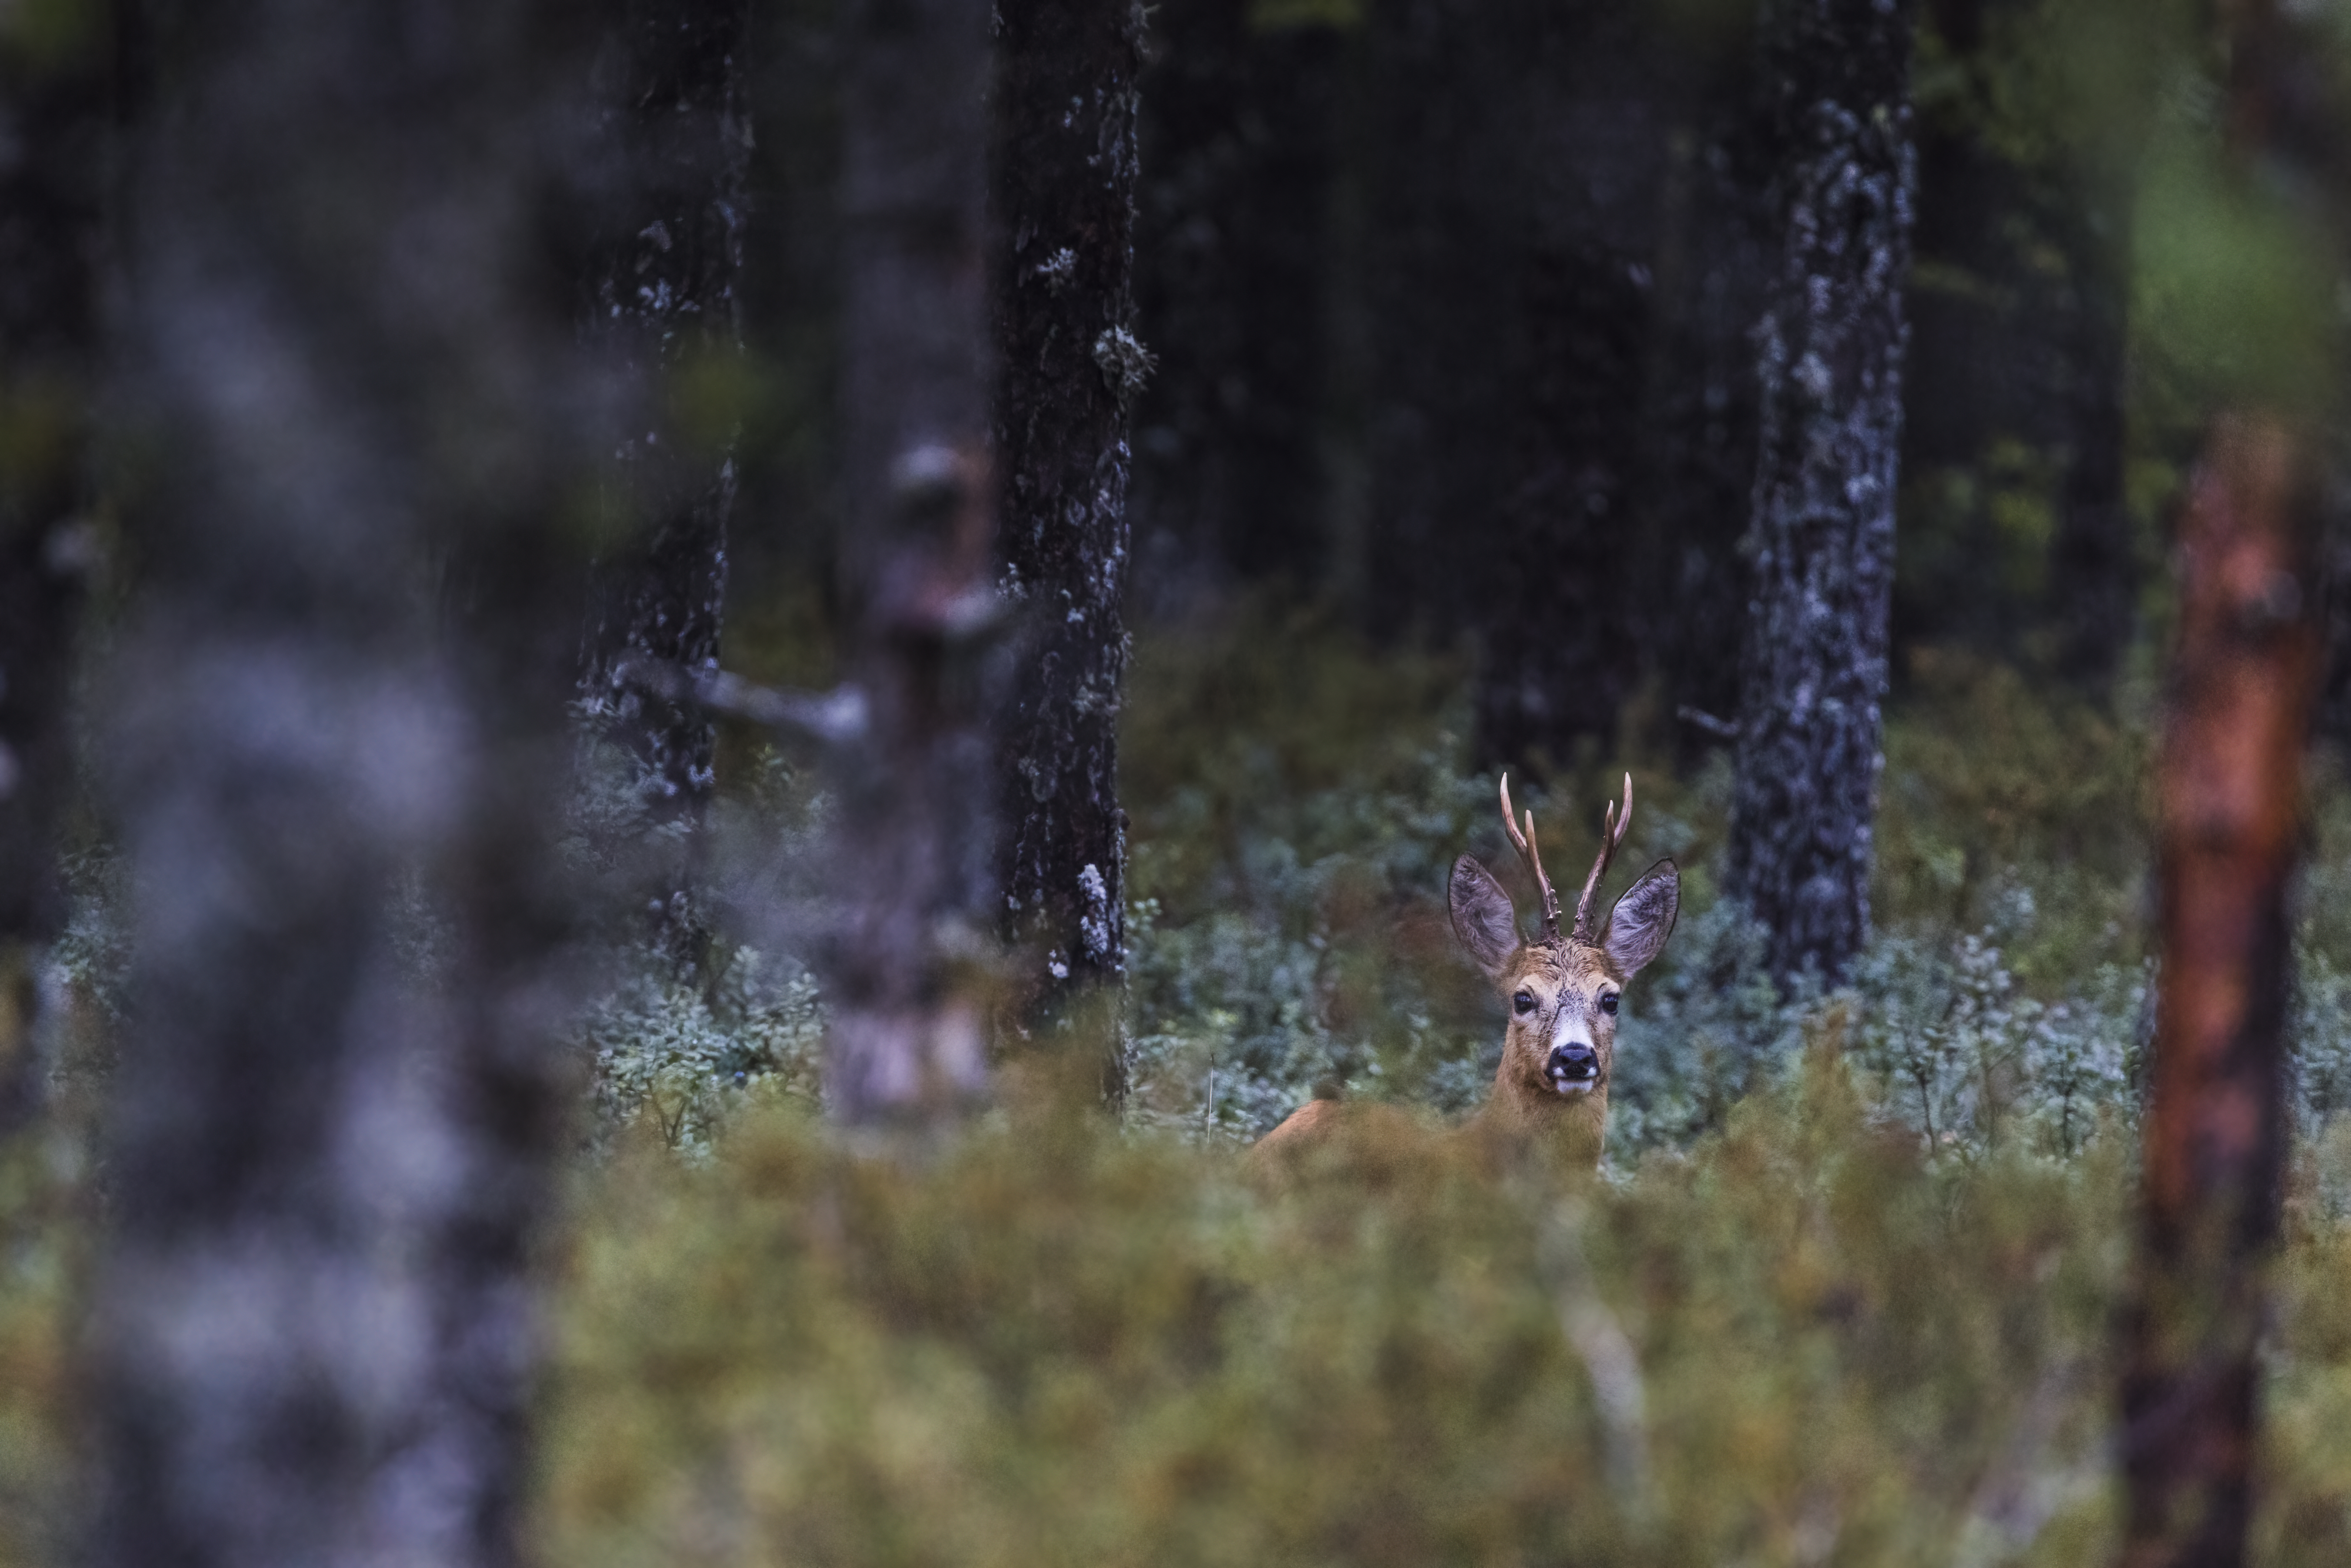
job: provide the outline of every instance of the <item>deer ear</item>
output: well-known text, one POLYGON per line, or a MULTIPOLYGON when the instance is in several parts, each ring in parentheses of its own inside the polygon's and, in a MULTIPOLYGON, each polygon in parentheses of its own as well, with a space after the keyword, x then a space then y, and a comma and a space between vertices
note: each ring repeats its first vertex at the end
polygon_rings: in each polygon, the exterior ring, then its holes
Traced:
POLYGON ((1652 961, 1663 948, 1676 923, 1678 907, 1678 873, 1674 862, 1664 859, 1652 867, 1620 897, 1613 907, 1602 945, 1613 964, 1625 979, 1652 961))
POLYGON ((1473 960, 1490 977, 1499 977, 1520 945, 1514 905, 1508 893, 1479 862, 1466 853, 1455 862, 1449 883, 1449 905, 1454 932, 1473 960))

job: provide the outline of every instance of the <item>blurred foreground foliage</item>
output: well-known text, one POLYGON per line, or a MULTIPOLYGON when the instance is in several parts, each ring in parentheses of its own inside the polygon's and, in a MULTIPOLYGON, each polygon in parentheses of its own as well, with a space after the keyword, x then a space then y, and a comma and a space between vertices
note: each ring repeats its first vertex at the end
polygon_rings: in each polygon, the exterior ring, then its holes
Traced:
MULTIPOLYGON (((1639 804, 1612 890, 1663 853, 1685 868, 1684 925, 1625 1009, 1607 1167, 1598 1177, 1488 1167, 1442 1129, 1485 1093, 1502 1019, 1454 946, 1440 899, 1447 863, 1466 847, 1510 877, 1489 778, 1466 771, 1464 669, 1450 657, 1372 652, 1324 616, 1257 607, 1142 643, 1126 721, 1136 942, 1124 1018, 1138 1088, 1120 1127, 1059 1084, 1061 1056, 1008 1063, 1003 1103, 963 1140, 913 1166, 842 1145, 818 1114, 822 1005, 794 948, 823 918, 805 863, 826 806, 788 759, 749 746, 713 839, 719 949, 707 986, 676 984, 617 899, 587 958, 608 989, 580 1019, 583 1134, 569 1220, 552 1254, 554 1345, 534 1535, 549 1563, 2076 1563, 2110 1547, 2111 1324, 2126 1258, 2139 1059, 2148 1030, 2146 730, 1965 655, 1917 658, 1890 723, 1878 836, 1880 936, 1850 987, 1776 995, 1750 962, 1757 933, 1712 882, 1729 779, 1719 763, 1675 778, 1640 740, 1544 784, 1514 778, 1564 868, 1580 868, 1618 768, 1635 770, 1639 804), (1423 1131, 1276 1196, 1249 1186, 1237 1148, 1323 1083, 1410 1108, 1423 1131)), ((2273 1340, 2260 1563, 2338 1561, 2351 1539, 2351 789, 2321 760, 2298 945, 2296 1146, 2273 1340)), ((109 1068, 123 954, 120 870, 95 848, 76 861, 77 916, 52 977, 68 1002, 55 1078, 70 1114, 0 1153, 0 1563, 61 1562, 77 1486, 71 1307, 93 1200, 78 1138, 109 1068)), ((573 835, 580 870, 630 885, 630 779, 590 757, 573 835)), ((423 908, 407 913, 421 984, 444 937, 423 908)))
MULTIPOLYGON (((1054 1096, 1015 1092, 993 1121, 925 1166, 859 1156, 789 1108, 746 1118, 714 1164, 690 1167, 646 1145, 586 1178, 561 1277, 558 1364, 546 1406, 539 1543, 548 1562, 879 1564, 2085 1563, 2112 1546, 2109 1325, 2126 1255, 2129 1136, 2109 1117, 2070 1161, 2007 1147, 1974 1159, 1945 1158, 1876 1117, 1834 1017, 1785 1086, 1748 1099, 1687 1154, 1650 1153, 1620 1180, 1487 1168, 1437 1129, 1374 1151, 1342 1152, 1286 1196, 1260 1196, 1225 1153, 1164 1134, 1125 1135, 1054 1096)), ((2310 1160, 2304 1162, 2271 1371, 2273 1427, 2260 1562, 2339 1561, 2351 1496, 2351 1239, 2318 1213, 2310 1160)))

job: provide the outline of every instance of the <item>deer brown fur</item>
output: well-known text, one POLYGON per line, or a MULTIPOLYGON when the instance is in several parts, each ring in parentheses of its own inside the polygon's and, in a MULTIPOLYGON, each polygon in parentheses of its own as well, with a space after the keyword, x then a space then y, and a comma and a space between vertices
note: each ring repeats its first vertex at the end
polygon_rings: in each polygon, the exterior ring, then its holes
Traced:
MULTIPOLYGON (((1559 898, 1542 868, 1531 810, 1526 813, 1523 831, 1513 818, 1506 775, 1499 793, 1509 835, 1535 883, 1542 917, 1535 938, 1522 941, 1511 896, 1480 862, 1465 853, 1451 869, 1448 900, 1454 931, 1470 958, 1493 982, 1510 1014, 1502 1058, 1489 1100, 1463 1132, 1510 1145, 1540 1144, 1596 1165, 1604 1136, 1619 997, 1627 982, 1662 950, 1678 915, 1678 869, 1663 859, 1635 881, 1600 922, 1595 903, 1614 853, 1629 823, 1633 789, 1627 774, 1622 807, 1612 802, 1604 818, 1602 844, 1568 929, 1562 931, 1559 898)), ((1402 1130, 1403 1119, 1394 1111, 1318 1099, 1297 1111, 1259 1142, 1251 1155, 1262 1169, 1342 1135, 1375 1139, 1402 1130)))

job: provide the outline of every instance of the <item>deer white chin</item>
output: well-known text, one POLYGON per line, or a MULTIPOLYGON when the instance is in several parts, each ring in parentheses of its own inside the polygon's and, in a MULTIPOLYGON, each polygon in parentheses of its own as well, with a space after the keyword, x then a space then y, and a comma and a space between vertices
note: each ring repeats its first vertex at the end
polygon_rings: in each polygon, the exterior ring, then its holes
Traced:
POLYGON ((1563 1096, 1573 1097, 1588 1093, 1598 1085, 1599 1080, 1597 1075, 1579 1079, 1554 1072, 1549 1075, 1549 1080, 1554 1091, 1563 1096))

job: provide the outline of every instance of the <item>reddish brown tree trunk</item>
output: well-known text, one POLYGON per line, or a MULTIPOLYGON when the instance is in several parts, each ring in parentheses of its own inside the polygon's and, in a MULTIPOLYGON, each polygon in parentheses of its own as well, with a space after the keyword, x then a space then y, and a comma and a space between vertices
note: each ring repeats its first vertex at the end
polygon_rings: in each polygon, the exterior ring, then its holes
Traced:
POLYGON ((2293 434, 2273 420, 2237 413, 2216 422, 2181 524, 2180 629, 2160 779, 2163 970, 2145 1164, 2141 1251, 2125 1331, 2123 1462, 2128 1492, 2126 1568, 2236 1563, 2242 1561, 2257 1414, 2256 1348, 2267 1256, 2278 1225, 2278 1179, 2284 1132, 2281 1071, 2289 945, 2287 891, 2301 835, 2300 771, 2320 652, 2306 560, 2314 497, 2293 434))

